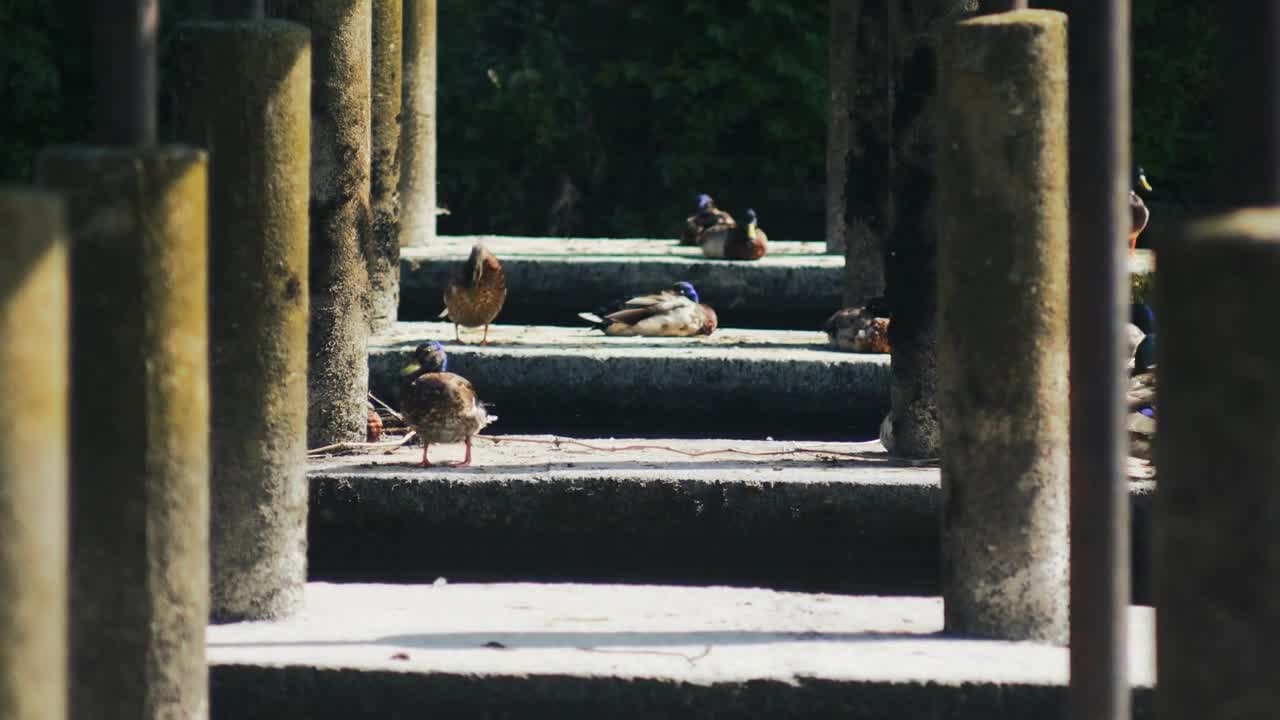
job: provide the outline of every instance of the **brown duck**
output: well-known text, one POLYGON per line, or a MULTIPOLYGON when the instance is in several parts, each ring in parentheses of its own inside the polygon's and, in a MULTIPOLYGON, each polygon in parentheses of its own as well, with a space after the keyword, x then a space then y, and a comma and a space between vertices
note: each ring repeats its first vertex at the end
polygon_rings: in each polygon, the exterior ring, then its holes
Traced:
POLYGON ((832 315, 823 325, 823 330, 828 336, 831 345, 838 350, 859 353, 890 353, 888 338, 889 319, 886 312, 870 303, 867 307, 853 307, 841 309, 832 315))
POLYGON ((682 228, 678 244, 694 246, 699 244, 702 233, 709 228, 720 226, 734 227, 736 223, 730 214, 716 207, 713 199, 708 194, 699 194, 697 198, 698 208, 694 215, 689 216, 682 228))
POLYGON ((487 331, 489 325, 501 311, 507 294, 504 271, 498 259, 483 244, 475 244, 467 261, 449 283, 444 292, 445 308, 438 317, 449 319, 455 326, 455 339, 459 341, 458 325, 470 328, 484 327, 484 335, 480 344, 487 344, 487 331))
POLYGON ((401 411, 405 421, 417 434, 423 444, 422 467, 432 466, 428 458, 429 445, 433 443, 466 443, 466 453, 463 461, 444 464, 450 467, 468 466, 471 461, 472 437, 498 418, 489 414, 484 404, 480 402, 471 383, 463 377, 447 371, 447 356, 440 343, 432 341, 418 345, 414 352, 415 362, 406 367, 402 374, 404 381, 401 397, 401 411))

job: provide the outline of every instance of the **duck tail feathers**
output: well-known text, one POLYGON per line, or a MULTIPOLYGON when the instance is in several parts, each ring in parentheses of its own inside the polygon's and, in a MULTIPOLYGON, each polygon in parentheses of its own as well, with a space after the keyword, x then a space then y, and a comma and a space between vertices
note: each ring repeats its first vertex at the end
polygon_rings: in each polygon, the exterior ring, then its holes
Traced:
POLYGON ((594 325, 602 325, 606 323, 600 316, 594 313, 586 312, 578 313, 578 317, 591 323, 594 325))
POLYGON ((445 318, 449 315, 449 310, 447 306, 436 316, 439 318, 445 318))

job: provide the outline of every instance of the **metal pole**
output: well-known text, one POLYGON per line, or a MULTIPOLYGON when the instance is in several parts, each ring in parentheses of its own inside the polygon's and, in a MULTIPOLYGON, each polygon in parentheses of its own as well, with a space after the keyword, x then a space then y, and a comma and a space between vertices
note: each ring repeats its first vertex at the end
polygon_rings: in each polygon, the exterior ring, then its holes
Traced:
POLYGON ((1127 614, 1130 595, 1130 531, 1124 465, 1128 451, 1123 399, 1126 383, 1122 331, 1127 299, 1126 227, 1130 220, 1126 197, 1130 183, 1129 146, 1130 118, 1129 39, 1131 3, 1090 0, 1073 3, 1069 30, 1070 116, 1070 253, 1071 500, 1070 719, 1075 720, 1127 720, 1130 715, 1127 634, 1127 614))
POLYGON ((159 0, 126 0, 122 2, 98 2, 95 17, 95 98, 98 140, 107 145, 150 146, 156 143, 157 70, 157 35, 159 20, 159 0))
POLYGON ((1222 166, 1222 206, 1232 208, 1280 203, 1280 51, 1275 42, 1280 35, 1280 2, 1222 2, 1220 38, 1225 101, 1220 105, 1224 114, 1223 130, 1220 134, 1222 166))
POLYGON ((981 0, 979 7, 978 14, 991 14, 1015 10, 1027 9, 1029 7, 1028 0, 981 0))

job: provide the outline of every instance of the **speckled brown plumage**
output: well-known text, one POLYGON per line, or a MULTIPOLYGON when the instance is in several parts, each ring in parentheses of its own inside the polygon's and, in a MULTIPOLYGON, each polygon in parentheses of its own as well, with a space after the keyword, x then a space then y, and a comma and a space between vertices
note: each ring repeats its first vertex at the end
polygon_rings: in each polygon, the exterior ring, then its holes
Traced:
POLYGON ((455 326, 455 339, 459 341, 458 325, 472 328, 484 326, 484 335, 480 344, 487 344, 487 327, 499 314, 505 302, 507 292, 504 272, 501 263, 483 244, 476 244, 473 248, 467 261, 450 281, 444 292, 445 309, 440 316, 448 318, 455 326))
POLYGON ((831 345, 836 349, 848 352, 867 353, 890 353, 888 337, 889 318, 878 316, 864 308, 845 308, 836 312, 824 323, 823 330, 827 333, 831 345))
POLYGON ((406 423, 416 432, 423 444, 423 467, 429 467, 428 448, 431 443, 466 443, 466 456, 462 462, 448 464, 452 466, 465 466, 471 463, 471 437, 498 418, 488 413, 484 404, 480 402, 472 385, 466 378, 447 371, 447 356, 438 341, 420 344, 415 350, 415 363, 405 369, 401 400, 401 413, 406 423))
POLYGON ((380 416, 376 411, 371 408, 367 411, 366 442, 376 442, 380 440, 383 430, 383 423, 380 416))
POLYGON ((734 218, 728 213, 716 207, 714 201, 708 196, 703 195, 699 196, 700 203, 705 198, 705 203, 692 215, 687 218, 681 230, 679 241, 680 245, 699 245, 701 233, 710 228, 718 226, 732 227, 736 225, 734 218))
POLYGON ((580 317, 592 323, 594 327, 611 336, 650 336, 683 337, 712 334, 718 326, 718 318, 713 308, 699 302, 699 298, 693 286, 686 282, 680 282, 668 290, 652 294, 633 297, 597 313, 579 313, 580 317))

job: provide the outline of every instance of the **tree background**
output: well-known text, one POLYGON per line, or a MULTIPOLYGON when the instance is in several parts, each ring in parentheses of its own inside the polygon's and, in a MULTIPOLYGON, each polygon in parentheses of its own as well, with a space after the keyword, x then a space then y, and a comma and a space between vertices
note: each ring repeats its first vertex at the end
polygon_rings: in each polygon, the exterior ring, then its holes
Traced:
MULTIPOLYGON (((440 218, 440 233, 660 237, 673 236, 678 220, 691 210, 695 193, 708 192, 733 213, 753 206, 773 238, 819 240, 823 239, 827 86, 827 3, 810 0, 577 0, 439 0, 439 198, 452 214, 440 218)), ((1212 160, 1217 81, 1214 14, 1211 4, 1134 0, 1134 155, 1157 188, 1157 202, 1180 204, 1194 210, 1207 205, 1214 193, 1212 160)), ((0 181, 28 181, 34 152, 44 145, 86 139, 92 118, 91 37, 93 0, 0 0, 0 181)), ((167 83, 174 25, 208 14, 208 0, 162 0, 161 123, 164 129, 175 99, 167 83)), ((1065 9, 1070 0, 1051 0, 1033 5, 1065 9)))

